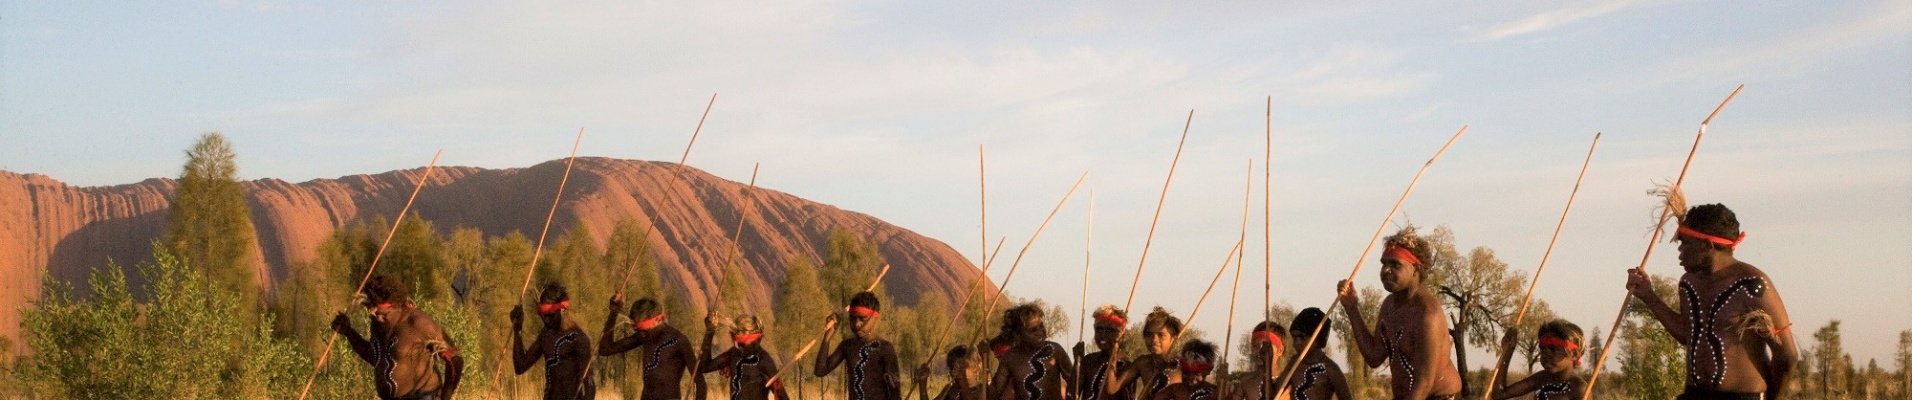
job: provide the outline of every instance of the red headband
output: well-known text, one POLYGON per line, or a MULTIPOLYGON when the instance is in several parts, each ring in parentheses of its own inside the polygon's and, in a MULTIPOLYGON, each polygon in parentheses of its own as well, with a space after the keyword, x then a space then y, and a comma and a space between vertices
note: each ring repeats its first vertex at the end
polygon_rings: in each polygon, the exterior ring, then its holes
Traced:
POLYGON ((1110 324, 1118 326, 1126 326, 1126 320, 1119 315, 1111 313, 1109 314, 1100 314, 1093 317, 1097 322, 1110 324))
POLYGON ((565 300, 556 303, 544 304, 539 305, 537 310, 539 314, 549 315, 569 308, 569 300, 565 300))
POLYGON ((1544 347, 1554 347, 1563 348, 1567 350, 1576 350, 1579 346, 1576 344, 1559 338, 1549 337, 1542 337, 1537 342, 1538 345, 1544 347))
POLYGON ((868 318, 874 318, 878 316, 879 312, 873 309, 861 306, 853 306, 848 309, 854 314, 868 318))
POLYGON ((1390 244, 1386 246, 1384 254, 1395 258, 1399 261, 1415 265, 1422 265, 1421 260, 1406 248, 1399 246, 1390 244))
POLYGON ((642 321, 636 322, 633 325, 634 329, 641 330, 645 330, 650 329, 662 323, 666 313, 660 313, 657 315, 642 321))
POLYGON ((747 345, 757 341, 764 335, 760 332, 755 333, 741 334, 733 334, 732 336, 733 342, 739 345, 747 345))
POLYGON ((1731 240, 1697 231, 1686 226, 1682 225, 1678 229, 1679 234, 1707 241, 1715 244, 1729 246, 1729 248, 1736 250, 1737 246, 1745 240, 1746 234, 1742 231, 1737 238, 1731 240))
POLYGON ((1275 346, 1280 347, 1285 345, 1280 337, 1269 331, 1256 331, 1253 335, 1254 338, 1263 339, 1267 340, 1275 346))
POLYGON ((1184 373, 1200 374, 1209 372, 1213 365, 1209 363, 1200 363, 1191 361, 1187 359, 1180 359, 1180 368, 1184 373))

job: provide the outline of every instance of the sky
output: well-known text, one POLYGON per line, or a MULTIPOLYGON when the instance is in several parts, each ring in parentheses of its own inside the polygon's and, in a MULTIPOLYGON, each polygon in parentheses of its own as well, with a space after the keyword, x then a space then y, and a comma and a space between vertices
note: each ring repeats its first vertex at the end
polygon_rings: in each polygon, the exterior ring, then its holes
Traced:
MULTIPOLYGON (((113 185, 178 174, 184 151, 198 135, 217 130, 232 139, 244 177, 301 181, 424 166, 435 149, 445 150, 441 165, 517 168, 564 157, 578 128, 586 128, 580 155, 675 161, 714 92, 718 95, 688 163, 739 182, 760 162, 758 185, 878 217, 947 243, 974 260, 984 243, 1007 237, 1004 260, 1018 251, 1079 174, 1087 181, 1034 243, 1007 288, 1012 293, 1078 309, 1087 265, 1090 305, 1122 302, 1140 264, 1137 309, 1160 304, 1185 315, 1241 233, 1244 185, 1271 170, 1270 247, 1263 247, 1261 188, 1256 186, 1238 321, 1249 321, 1266 252, 1275 299, 1298 307, 1323 306, 1359 260, 1358 285, 1379 287, 1376 257, 1356 258, 1414 173, 1457 129, 1470 128, 1430 169, 1389 225, 1450 226, 1463 250, 1484 245, 1517 270, 1535 270, 1596 131, 1603 135, 1536 295, 1583 328, 1606 330, 1624 297, 1624 269, 1638 265, 1653 223, 1651 186, 1677 175, 1702 121, 1738 84, 1747 87, 1708 128, 1684 185, 1693 203, 1724 203, 1736 211, 1749 239, 1736 255, 1768 272, 1785 300, 1802 343, 1829 320, 1841 320, 1845 345, 1860 365, 1875 357, 1887 368, 1900 331, 1912 329, 1912 137, 1912 3, 1900 1, 1708 2, 1643 0, 1538 2, 900 2, 330 2, 0 2, 0 170, 42 174, 76 185, 113 185), (1152 240, 1145 238, 1186 121, 1189 133, 1152 240), (987 233, 980 218, 979 182, 987 180, 987 233), (1265 132, 1272 132, 1272 166, 1263 157, 1265 132)), ((1223 331, 1226 284, 1191 324, 1211 332, 1223 331)), ((1652 273, 1677 273, 1672 247, 1660 245, 1647 266, 1652 273)), ((988 271, 1000 283, 1007 267, 988 271)))

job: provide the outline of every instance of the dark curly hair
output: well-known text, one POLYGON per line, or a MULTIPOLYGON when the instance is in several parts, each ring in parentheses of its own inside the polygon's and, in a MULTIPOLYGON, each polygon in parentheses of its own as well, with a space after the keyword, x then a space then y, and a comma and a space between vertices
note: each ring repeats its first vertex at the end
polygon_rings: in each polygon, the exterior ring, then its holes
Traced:
POLYGON ((568 291, 563 285, 554 282, 545 284, 542 288, 539 303, 542 304, 550 304, 569 300, 568 291))
POLYGON ((1406 249, 1422 262, 1415 265, 1415 273, 1424 280, 1428 273, 1437 262, 1435 255, 1428 240, 1419 235, 1415 226, 1409 225, 1400 229, 1393 235, 1387 237, 1383 240, 1386 246, 1400 247, 1406 249))
MULTIPOLYGON (((1724 205, 1715 203, 1697 206, 1690 208, 1681 222, 1682 226, 1721 238, 1734 239, 1741 235, 1740 226, 1735 213, 1724 205)), ((1722 245, 1715 243, 1715 248, 1729 252, 1733 250, 1730 245, 1722 245)))
POLYGON ((880 301, 876 295, 870 291, 859 292, 852 296, 848 304, 853 307, 864 307, 874 311, 881 311, 880 301))
POLYGON ((1157 306, 1146 317, 1143 327, 1145 331, 1151 327, 1161 326, 1166 328, 1171 335, 1178 336, 1182 333, 1184 326, 1181 320, 1171 315, 1168 311, 1161 307, 1157 306))
POLYGON ((1001 336, 1008 338, 1012 338, 1017 336, 1028 327, 1022 324, 1030 317, 1035 317, 1039 319, 1046 314, 1040 307, 1033 303, 1025 303, 1011 308, 1004 311, 999 332, 1001 336))
POLYGON ((1293 332, 1298 336, 1305 335, 1317 335, 1318 337, 1315 341, 1315 348, 1320 348, 1326 345, 1326 333, 1332 329, 1332 320, 1326 318, 1326 314, 1320 308, 1310 307, 1300 311, 1292 321, 1293 332), (1313 334, 1316 329, 1322 330, 1322 334, 1313 334))
POLYGON ((366 299, 368 306, 384 303, 409 304, 408 286, 391 276, 382 274, 375 274, 369 280, 362 291, 366 299))
POLYGON ((636 300, 632 305, 629 316, 634 320, 640 321, 654 317, 660 314, 664 311, 659 302, 651 298, 646 297, 636 300))
POLYGON ((1187 353, 1192 353, 1200 357, 1204 358, 1210 362, 1216 362, 1216 346, 1213 344, 1200 339, 1194 339, 1183 345, 1182 352, 1187 353))
POLYGON ((957 363, 965 361, 970 357, 971 351, 969 347, 965 345, 957 345, 946 353, 945 366, 953 374, 958 372, 957 363))

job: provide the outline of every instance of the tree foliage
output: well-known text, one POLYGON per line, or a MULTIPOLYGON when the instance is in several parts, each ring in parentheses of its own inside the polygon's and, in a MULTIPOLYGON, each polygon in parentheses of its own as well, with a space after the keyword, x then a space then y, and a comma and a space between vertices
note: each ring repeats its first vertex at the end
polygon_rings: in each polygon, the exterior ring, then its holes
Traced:
POLYGON ((61 398, 279 398, 292 396, 310 363, 291 341, 274 340, 271 324, 251 324, 243 296, 204 276, 162 246, 155 246, 154 261, 137 266, 140 276, 153 285, 150 298, 136 298, 128 288, 126 274, 115 264, 96 271, 87 281, 95 296, 90 299, 74 299, 71 286, 48 276, 44 282, 43 297, 22 313, 26 340, 36 355, 23 361, 20 372, 29 391, 39 396, 61 398))
POLYGON ((222 288, 237 294, 246 315, 255 315, 261 300, 262 289, 255 275, 255 234, 244 187, 238 179, 235 155, 224 135, 214 132, 202 135, 186 153, 187 159, 179 178, 179 186, 169 212, 167 228, 162 241, 169 252, 222 288))

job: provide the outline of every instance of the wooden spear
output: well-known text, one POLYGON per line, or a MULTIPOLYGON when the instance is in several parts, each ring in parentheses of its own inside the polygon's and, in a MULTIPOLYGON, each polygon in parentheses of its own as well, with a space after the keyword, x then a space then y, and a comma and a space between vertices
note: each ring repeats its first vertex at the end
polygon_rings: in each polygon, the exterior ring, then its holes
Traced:
MULTIPOLYGON (((1626 314, 1626 302, 1631 296, 1630 292, 1623 299, 1623 303, 1596 362, 1588 379, 1587 386, 1582 400, 1590 399, 1599 377, 1599 373, 1611 350, 1614 338, 1619 336, 1619 330, 1626 314)), ((1720 113, 1737 95, 1745 87, 1740 85, 1714 110, 1701 123, 1692 146, 1679 174, 1671 188, 1672 192, 1679 192, 1698 147, 1705 134, 1710 121, 1720 113)), ((1670 206, 1663 209, 1638 268, 1644 273, 1648 262, 1663 231, 1664 225, 1673 214, 1674 210, 1670 206)))
MULTIPOLYGON (((1395 204, 1391 208, 1373 235, 1369 243, 1365 245, 1362 254, 1357 260, 1347 279, 1350 283, 1355 279, 1373 246, 1380 238, 1395 214, 1411 193, 1424 173, 1467 129, 1465 125, 1454 134, 1417 172, 1395 204)), ((1302 342, 1297 354, 1294 359, 1299 360, 1304 359, 1319 337, 1320 329, 1316 329, 1312 332, 1307 340, 1302 342)), ((1287 372, 1283 374, 1277 387, 1276 398, 1287 390, 1287 385, 1300 363, 1296 362, 1290 365, 1287 372)), ((1333 304, 1339 301, 1339 288, 1337 288, 1337 297, 1328 304, 1333 304)), ((1357 312, 1350 312, 1350 318, 1360 318, 1357 312)))
MULTIPOLYGON (((983 309, 983 316, 985 320, 994 312, 996 305, 1004 295, 1007 286, 1013 278, 1023 258, 1047 225, 1088 175, 1086 170, 1078 179, 1043 221, 1018 253, 1016 258, 1012 262, 1011 268, 998 288, 998 294, 989 300, 988 306, 983 309)), ((978 325, 976 332, 972 336, 972 341, 979 340, 985 327, 978 325)), ((987 384, 991 376, 987 364, 985 364, 983 382, 987 384)))
MULTIPOLYGON (((521 286, 520 294, 514 298, 514 302, 521 302, 527 291, 543 249, 544 243, 556 211, 561 203, 563 191, 568 181, 568 176, 574 163, 584 130, 581 128, 576 137, 572 151, 566 162, 566 166, 557 189, 552 205, 548 213, 539 237, 538 243, 530 263, 527 267, 527 272, 521 286)), ((511 353, 518 349, 510 348, 504 353, 508 356, 495 365, 491 386, 494 390, 490 393, 494 398, 497 393, 497 384, 504 364, 503 360, 508 360, 511 353)), ((508 343, 506 347, 514 347, 508 343)))
MULTIPOLYGON (((825 339, 825 335, 839 323, 836 319, 828 322, 816 338, 806 343, 796 354, 791 360, 788 368, 782 368, 774 375, 765 381, 765 388, 772 387, 778 380, 783 373, 797 368, 797 362, 800 360, 822 340, 825 339)), ((885 264, 881 271, 869 286, 867 286, 865 292, 873 291, 890 269, 890 265, 885 264)), ((848 311, 847 306, 843 310, 848 311)))
MULTIPOLYGON (((1078 343, 1082 343, 1085 339, 1085 332, 1091 327, 1087 322, 1086 303, 1087 305, 1086 295, 1091 265, 1093 229, 1093 203, 1095 192, 1093 186, 1089 195, 1086 220, 1087 224, 1085 231, 1085 259, 1081 295, 1081 307, 1079 311, 1079 321, 1077 326, 1078 338, 1078 343)), ((1079 365, 1081 360, 1080 354, 1074 359, 1075 365, 1079 365)))
MULTIPOLYGON (((1145 242, 1131 286, 1131 290, 1128 295, 1125 304, 1121 310, 1126 313, 1132 308, 1133 302, 1152 242, 1153 236, 1157 229, 1161 212, 1165 204, 1167 194, 1182 151, 1184 149, 1188 132, 1192 124, 1193 108, 1185 121, 1185 126, 1180 138, 1160 195, 1159 194, 1157 206, 1152 216, 1150 228, 1145 238, 1145 242)), ((1122 341, 1118 335, 1118 339, 1111 345, 1110 354, 1120 354, 1120 348, 1122 341)), ((1108 372, 1112 376, 1115 372, 1112 367, 1108 372)), ((1122 332, 1126 334, 1126 326, 1122 332)), ((1098 391, 1102 388, 1093 388, 1098 391)))
MULTIPOLYGON (((670 196, 672 190, 680 175, 681 169, 685 164, 696 139, 699 135, 702 127, 717 97, 717 93, 713 93, 712 97, 693 131, 693 135, 687 144, 679 162, 674 166, 679 169, 672 174, 664 187, 666 198, 670 196)), ((630 279, 634 274, 636 269, 641 263, 642 257, 633 259, 618 287, 617 296, 622 296, 627 288, 630 279)), ((655 230, 656 223, 646 224, 646 229, 641 238, 648 238, 651 232, 655 230)))
MULTIPOLYGON (((1239 241, 1234 244, 1218 270, 1193 309, 1184 324, 1185 325, 1193 322, 1194 318, 1200 311, 1206 299, 1218 283, 1220 278, 1229 270, 1228 268, 1237 258, 1237 254, 1243 248, 1243 243, 1239 241)), ((1177 333, 1174 338, 1170 343, 1177 343, 1182 336, 1189 330, 1185 329, 1177 333)))
MULTIPOLYGON (((1563 228, 1576 196, 1600 137, 1601 133, 1596 133, 1569 197, 1553 234, 1533 277, 1530 281, 1530 285, 1519 307, 1510 327, 1519 327, 1524 319, 1524 315, 1527 310, 1536 288, 1539 277, 1544 271, 1548 261, 1563 228)), ((1488 376, 1490 380, 1483 393, 1482 399, 1491 399, 1500 373, 1500 367, 1497 362, 1495 367, 1488 376)))
MULTIPOLYGON (((939 332, 936 340, 930 348, 932 360, 934 351, 941 348, 945 343, 955 324, 960 321, 969 303, 981 290, 981 284, 988 281, 987 272, 1006 240, 1006 236, 1000 238, 998 243, 983 262, 981 271, 973 281, 971 287, 965 292, 965 296, 957 308, 949 323, 944 326, 939 332)), ((914 393, 915 387, 912 382, 912 389, 903 393, 914 393)), ((922 367, 927 368, 931 360, 926 360, 922 367)))
MULTIPOLYGON (((436 162, 442 154, 442 149, 436 152, 426 168, 415 184, 415 188, 395 219, 389 232, 372 259, 364 276, 353 293, 358 293, 362 291, 377 267, 386 249, 408 212, 416 197, 435 169, 436 162)), ((307 395, 318 374, 323 368, 339 334, 335 330, 330 336, 308 379, 301 389, 299 399, 303 400, 307 395)))
POLYGON ((1271 193, 1272 137, 1272 96, 1269 96, 1267 102, 1267 110, 1265 114, 1265 127, 1264 170, 1264 294, 1264 304, 1262 310, 1263 320, 1268 319, 1272 303, 1271 285, 1272 279, 1271 267, 1272 261, 1272 247, 1271 224, 1272 217, 1271 206, 1272 197, 1271 193))
MULTIPOLYGON (((1241 272, 1247 251, 1237 252, 1234 280, 1231 286, 1231 292, 1225 332, 1222 362, 1227 363, 1232 353, 1233 321, 1234 321, 1236 300, 1238 295, 1241 272)), ((1246 235, 1248 230, 1249 209, 1252 204, 1253 175, 1253 167, 1254 163, 1251 157, 1245 179, 1245 187, 1243 213, 1240 235, 1238 242, 1245 246, 1246 235)), ((1222 398, 1228 398, 1227 393, 1230 385, 1221 385, 1222 398)))

